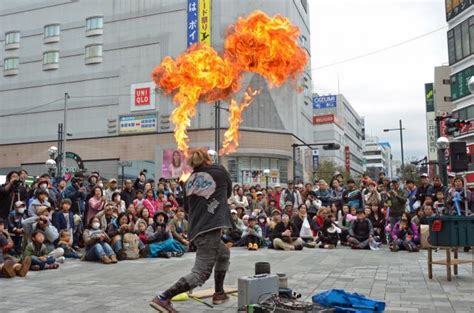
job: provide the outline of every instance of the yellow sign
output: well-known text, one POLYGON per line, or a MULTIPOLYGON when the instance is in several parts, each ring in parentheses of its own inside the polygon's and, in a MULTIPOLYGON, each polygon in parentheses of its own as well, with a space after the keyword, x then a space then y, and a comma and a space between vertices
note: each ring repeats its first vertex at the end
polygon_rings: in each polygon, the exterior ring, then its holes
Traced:
POLYGON ((208 44, 211 45, 211 0, 199 0, 199 4, 198 6, 199 12, 198 16, 199 34, 199 42, 203 42, 208 44))

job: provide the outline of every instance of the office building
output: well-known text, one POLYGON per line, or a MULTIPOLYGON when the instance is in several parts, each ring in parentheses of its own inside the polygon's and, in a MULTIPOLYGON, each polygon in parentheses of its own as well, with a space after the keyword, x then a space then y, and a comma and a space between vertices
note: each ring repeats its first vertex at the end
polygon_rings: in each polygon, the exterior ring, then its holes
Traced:
POLYGON ((384 172, 387 177, 392 177, 392 159, 391 146, 389 142, 385 141, 380 141, 378 137, 374 136, 367 136, 365 142, 363 156, 364 154, 364 171, 375 181, 378 177, 379 173, 384 172))
MULTIPOLYGON (((194 0, 156 0, 152 1, 116 0, 60 0, 30 1, 20 0, 3 3, 0 9, 0 56, 2 60, 0 80, 0 152, 2 156, 0 175, 12 169, 25 168, 34 176, 46 171, 44 164, 48 156, 47 149, 56 143, 59 123, 64 122, 65 92, 69 97, 67 101, 67 132, 66 151, 70 152, 66 161, 67 171, 81 170, 73 156, 79 156, 87 172, 99 170, 104 177, 118 177, 124 165, 124 176, 135 176, 140 169, 146 168, 150 176, 171 178, 170 166, 176 147, 170 115, 175 106, 170 97, 157 92, 151 80, 151 71, 166 56, 175 57, 186 50, 188 44, 199 40, 209 42, 218 51, 222 51, 226 29, 241 16, 245 16, 256 10, 261 10, 270 15, 281 14, 288 17, 302 31, 298 42, 310 53, 309 0, 289 1, 283 0, 268 1, 194 0), (209 29, 199 29, 199 33, 207 35, 201 38, 193 30, 198 16, 202 18, 199 27, 205 24, 209 29), (199 6, 200 14, 195 11, 196 5, 205 3, 208 7, 208 11, 199 6)), ((250 85, 262 91, 245 113, 238 152, 221 159, 221 163, 229 169, 234 182, 261 183, 265 180, 262 175, 264 169, 271 169, 270 184, 285 183, 292 177, 292 144, 311 141, 312 119, 312 93, 311 64, 308 62, 305 72, 297 83, 304 91, 297 92, 291 82, 280 88, 270 88, 259 75, 246 74, 242 89, 250 85)), ((189 129, 190 146, 215 148, 214 135, 215 119, 213 105, 200 104, 189 129)), ((302 156, 298 161, 301 177, 309 178, 312 172, 302 156)), ((221 139, 228 125, 228 112, 221 111, 221 139)), ((222 102, 224 108, 229 104, 222 102)))

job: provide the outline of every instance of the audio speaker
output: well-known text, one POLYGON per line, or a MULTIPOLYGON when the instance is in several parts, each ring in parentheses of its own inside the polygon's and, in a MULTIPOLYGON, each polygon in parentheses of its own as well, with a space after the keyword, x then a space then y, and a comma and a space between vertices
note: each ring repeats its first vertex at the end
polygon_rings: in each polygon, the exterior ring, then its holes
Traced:
POLYGON ((450 142, 449 146, 450 162, 451 171, 456 173, 468 171, 469 158, 469 155, 467 154, 466 147, 466 142, 450 142))

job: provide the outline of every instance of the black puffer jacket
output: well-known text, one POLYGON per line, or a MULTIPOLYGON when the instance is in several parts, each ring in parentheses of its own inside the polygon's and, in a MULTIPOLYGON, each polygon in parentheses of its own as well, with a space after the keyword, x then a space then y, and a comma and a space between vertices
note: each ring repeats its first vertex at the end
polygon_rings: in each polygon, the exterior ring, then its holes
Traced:
POLYGON ((231 218, 227 200, 232 194, 232 182, 229 174, 225 168, 219 165, 203 165, 193 171, 185 185, 185 192, 184 207, 189 217, 189 237, 191 241, 201 234, 214 230, 222 228, 231 228, 231 218))

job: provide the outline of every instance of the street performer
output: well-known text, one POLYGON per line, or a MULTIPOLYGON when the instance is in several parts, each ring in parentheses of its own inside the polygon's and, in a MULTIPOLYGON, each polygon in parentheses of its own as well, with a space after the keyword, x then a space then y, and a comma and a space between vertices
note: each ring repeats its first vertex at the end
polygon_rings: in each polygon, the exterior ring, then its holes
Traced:
POLYGON ((160 312, 177 312, 171 304, 171 300, 174 296, 202 285, 208 280, 214 267, 215 292, 213 296, 213 305, 225 303, 229 299, 224 290, 224 279, 229 267, 230 249, 224 245, 221 239, 223 228, 231 228, 231 218, 227 200, 232 194, 232 184, 230 176, 226 169, 219 165, 213 164, 211 157, 215 156, 215 151, 196 150, 189 157, 188 164, 194 170, 185 184, 185 191, 184 208, 189 217, 189 238, 196 248, 196 257, 194 266, 191 273, 181 278, 172 286, 161 294, 157 294, 149 304, 160 312))

